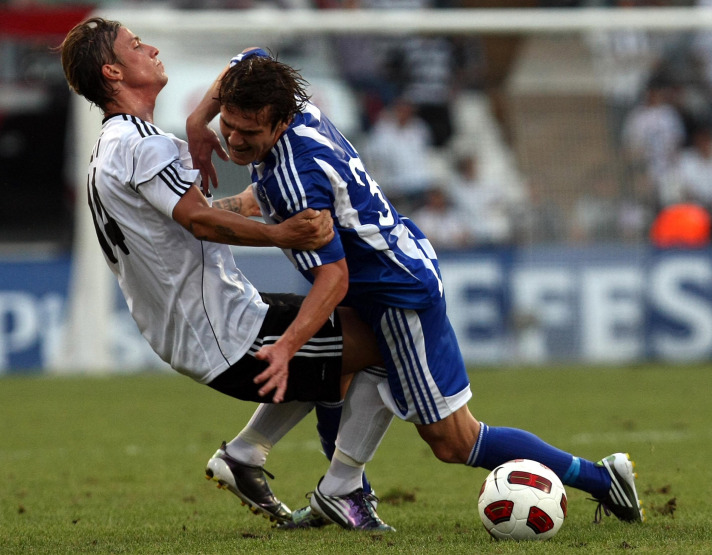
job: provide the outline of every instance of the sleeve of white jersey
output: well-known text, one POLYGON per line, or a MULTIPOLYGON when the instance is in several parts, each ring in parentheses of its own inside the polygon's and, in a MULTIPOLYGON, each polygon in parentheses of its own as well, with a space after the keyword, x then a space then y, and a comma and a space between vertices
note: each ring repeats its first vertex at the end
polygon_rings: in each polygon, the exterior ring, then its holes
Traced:
POLYGON ((183 195, 199 177, 199 171, 191 168, 186 167, 182 164, 178 148, 172 139, 162 134, 143 138, 137 146, 134 152, 134 174, 131 185, 154 206, 166 215, 171 216, 174 207, 183 195))

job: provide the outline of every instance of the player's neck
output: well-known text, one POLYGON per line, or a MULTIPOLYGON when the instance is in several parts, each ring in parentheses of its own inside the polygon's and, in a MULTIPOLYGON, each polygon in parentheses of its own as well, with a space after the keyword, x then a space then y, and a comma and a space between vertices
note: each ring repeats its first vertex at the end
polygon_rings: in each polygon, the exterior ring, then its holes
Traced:
POLYGON ((127 114, 135 116, 149 123, 153 123, 153 119, 155 104, 155 96, 148 99, 141 95, 130 94, 122 90, 115 98, 113 102, 108 107, 105 113, 106 118, 115 114, 127 114))

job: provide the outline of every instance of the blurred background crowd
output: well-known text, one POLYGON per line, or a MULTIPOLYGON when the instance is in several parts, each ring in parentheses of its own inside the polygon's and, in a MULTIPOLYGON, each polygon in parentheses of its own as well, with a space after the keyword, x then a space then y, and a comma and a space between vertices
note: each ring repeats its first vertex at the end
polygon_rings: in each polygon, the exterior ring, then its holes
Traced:
MULTIPOLYGON (((399 211, 412 217, 440 250, 553 243, 580 244, 611 242, 668 244, 679 240, 691 245, 706 244, 709 238, 709 214, 712 209, 712 31, 662 33, 631 29, 559 36, 398 34, 325 36, 282 42, 278 53, 281 58, 305 58, 316 49, 328 49, 330 70, 349 93, 354 113, 347 133, 365 160, 368 169, 399 211), (684 228, 689 235, 675 238, 663 217, 673 218, 673 231, 684 228)), ((64 2, 0 2, 0 160, 4 200, 0 205, 0 236, 3 243, 71 245, 74 193, 68 166, 74 138, 69 119, 70 96, 56 55, 48 47, 58 45, 57 36, 17 27, 11 19, 38 6, 114 7, 156 4, 140 0, 104 0, 78 6, 64 2)), ((490 0, 171 0, 159 3, 182 9, 421 9, 545 7, 575 9, 585 7, 712 6, 709 0, 671 2, 634 0, 490 0)))

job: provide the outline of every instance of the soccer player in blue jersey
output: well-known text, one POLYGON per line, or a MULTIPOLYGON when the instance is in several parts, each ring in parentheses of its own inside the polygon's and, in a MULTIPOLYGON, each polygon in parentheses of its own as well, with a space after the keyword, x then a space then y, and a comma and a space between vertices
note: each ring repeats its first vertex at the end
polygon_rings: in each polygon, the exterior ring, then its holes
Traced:
MULTIPOLYGON (((310 251, 288 249, 284 251, 302 274, 320 288, 318 297, 310 291, 304 304, 316 323, 341 303, 354 307, 376 335, 386 370, 386 378, 377 372, 359 372, 345 400, 342 419, 329 469, 314 491, 309 507, 293 512, 294 525, 318 525, 333 522, 350 529, 392 529, 376 515, 375 497, 363 494, 362 471, 376 450, 394 415, 413 424, 441 461, 491 469, 510 459, 525 458, 539 461, 555 471, 564 484, 587 491, 621 520, 641 522, 644 516, 637 496, 633 466, 626 453, 615 453, 595 463, 553 447, 532 434, 518 429, 489 426, 476 420, 469 411, 470 383, 455 335, 446 313, 446 302, 437 257, 426 237, 410 219, 398 214, 364 166, 356 150, 319 109, 310 102, 304 79, 292 67, 278 62, 262 49, 248 49, 233 59, 188 119, 187 131, 194 164, 207 176, 216 176, 210 158, 212 150, 251 170, 253 185, 237 197, 244 209, 257 202, 267 223, 278 223, 308 208, 331 210, 337 234, 326 246, 310 251), (207 125, 218 114, 227 154, 207 125)), ((244 432, 232 445, 236 459, 264 461, 272 442, 261 439, 270 436, 270 423, 301 417, 305 409, 298 403, 262 406, 244 432)), ((274 390, 277 400, 287 383, 290 350, 286 342, 269 349, 264 394, 274 390)))

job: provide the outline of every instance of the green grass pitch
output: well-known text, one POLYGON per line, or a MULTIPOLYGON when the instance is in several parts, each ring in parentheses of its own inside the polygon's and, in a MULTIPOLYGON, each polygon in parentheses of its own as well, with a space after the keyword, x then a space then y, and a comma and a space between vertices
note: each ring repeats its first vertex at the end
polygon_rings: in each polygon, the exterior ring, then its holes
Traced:
MULTIPOLYGON (((475 499, 487 471, 438 462, 412 426, 396 420, 367 471, 381 500, 379 515, 398 530, 393 534, 353 533, 332 526, 318 530, 278 531, 265 519, 252 515, 232 494, 218 489, 203 477, 204 464, 223 439, 231 439, 250 417, 255 405, 230 399, 181 376, 161 374, 101 377, 5 377, 0 380, 0 553, 326 553, 350 554, 373 553, 443 554, 476 553, 712 553, 712 402, 712 366, 642 366, 620 368, 480 369, 470 372, 474 396, 469 406, 476 417, 489 424, 522 427, 575 454, 595 460, 616 451, 630 451, 639 475, 638 486, 648 517, 644 525, 624 524, 611 517, 593 524, 594 506, 584 493, 568 488, 569 514, 559 534, 547 543, 492 542, 479 521, 475 499)), ((311 414, 273 449, 266 468, 277 476, 271 486, 291 508, 300 508, 326 468, 311 414)))

